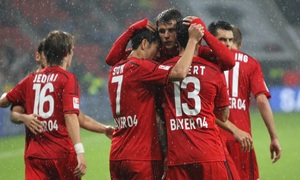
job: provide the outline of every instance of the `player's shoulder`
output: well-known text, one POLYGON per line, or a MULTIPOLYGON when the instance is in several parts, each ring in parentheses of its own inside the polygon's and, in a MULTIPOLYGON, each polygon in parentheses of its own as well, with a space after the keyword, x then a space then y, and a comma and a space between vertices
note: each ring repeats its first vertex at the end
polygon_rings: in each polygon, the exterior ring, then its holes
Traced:
POLYGON ((251 62, 258 63, 258 60, 253 57, 247 53, 243 51, 234 49, 231 49, 231 50, 234 55, 234 57, 236 61, 247 62, 251 62))
POLYGON ((151 69, 156 67, 160 64, 158 62, 148 59, 131 58, 130 58, 126 61, 126 64, 130 64, 128 65, 133 66, 146 69, 151 69))
POLYGON ((222 72, 222 71, 219 65, 213 62, 203 58, 204 57, 194 56, 192 64, 198 64, 200 66, 204 66, 216 72, 222 72))
POLYGON ((41 72, 40 70, 41 73, 50 74, 50 73, 55 74, 59 74, 57 75, 61 78, 60 79, 66 78, 67 79, 76 79, 76 77, 73 73, 62 68, 58 66, 53 66, 55 67, 48 67, 44 68, 41 72))
POLYGON ((162 64, 166 65, 170 65, 174 66, 181 57, 182 56, 176 56, 174 57, 169 59, 162 63, 162 64))

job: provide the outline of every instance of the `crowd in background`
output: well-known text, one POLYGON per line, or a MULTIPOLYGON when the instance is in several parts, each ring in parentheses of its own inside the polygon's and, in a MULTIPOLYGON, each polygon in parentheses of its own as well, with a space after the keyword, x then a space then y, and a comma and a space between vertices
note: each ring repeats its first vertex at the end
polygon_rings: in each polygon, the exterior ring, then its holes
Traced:
POLYGON ((154 16, 161 11, 172 6, 168 1, 156 1, 139 0, 134 3, 130 1, 119 1, 115 0, 107 1, 102 0, 98 1, 89 0, 84 2, 77 0, 59 1, 15 0, 5 0, 1 2, 0 15, 1 15, 0 24, 0 81, 1 93, 8 91, 18 82, 29 73, 35 70, 37 66, 34 55, 36 51, 39 41, 48 34, 51 30, 58 29, 66 31, 75 36, 76 42, 74 53, 74 61, 70 70, 77 75, 83 90, 82 94, 96 95, 104 88, 106 78, 109 67, 105 63, 105 58, 111 46, 120 33, 133 22, 142 18, 148 17, 154 21, 154 16))
MULTIPOLYGON (((117 37, 132 23, 143 18, 148 18, 154 22, 155 15, 163 10, 175 6, 169 1, 162 1, 156 0, 152 1, 144 0, 140 0, 133 2, 128 0, 122 1, 112 0, 108 1, 102 0, 96 1, 88 0, 83 3, 78 0, 55 1, 19 0, 2 0, 0 6, 0 76, 0 93, 6 92, 30 72, 35 71, 37 65, 33 58, 39 42, 51 30, 58 29, 66 31, 75 36, 76 40, 74 60, 73 64, 70 70, 77 75, 82 87, 83 94, 93 95, 97 95, 104 89, 106 89, 106 80, 109 67, 105 63, 105 58, 111 46, 117 37)), ((268 85, 282 85, 295 86, 300 84, 299 71, 291 69, 288 71, 281 66, 270 66, 262 64, 268 85)))

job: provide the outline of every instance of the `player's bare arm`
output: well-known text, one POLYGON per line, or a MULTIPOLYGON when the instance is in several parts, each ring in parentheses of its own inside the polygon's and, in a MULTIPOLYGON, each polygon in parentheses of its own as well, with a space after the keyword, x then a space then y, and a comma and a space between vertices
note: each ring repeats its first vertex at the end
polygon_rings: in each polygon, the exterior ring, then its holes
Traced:
POLYGON ((253 147, 253 142, 252 138, 250 134, 238 128, 232 123, 228 120, 225 122, 220 121, 222 120, 216 119, 216 123, 219 127, 232 134, 236 140, 237 141, 241 144, 241 148, 242 152, 250 151, 253 147))
POLYGON ((69 135, 74 145, 75 151, 76 151, 78 164, 74 171, 75 175, 80 178, 81 177, 86 173, 86 162, 84 156, 84 150, 83 146, 81 142, 80 136, 79 123, 77 114, 65 114, 64 116, 69 135))
POLYGON ((214 113, 217 119, 221 120, 223 122, 227 121, 229 117, 229 111, 230 113, 229 108, 230 107, 226 107, 224 108, 216 108, 214 109, 214 113))
POLYGON ((264 94, 259 94, 256 98, 257 105, 259 109, 260 113, 267 128, 270 136, 271 141, 270 146, 270 150, 272 162, 274 163, 280 159, 282 149, 281 149, 276 131, 275 126, 274 118, 273 115, 269 102, 267 98, 264 94))
MULTIPOLYGON (((11 121, 15 123, 24 123, 26 127, 30 129, 30 131, 34 134, 36 134, 42 131, 43 126, 41 122, 36 118, 40 117, 36 114, 32 114, 30 115, 24 114, 24 108, 21 106, 15 106, 12 108, 11 117, 11 121)), ((1 96, 0 103, 0 107, 7 108, 11 103, 6 96, 6 93, 5 93, 1 96)))
POLYGON ((189 70, 192 61, 193 55, 194 57, 195 48, 198 43, 203 36, 204 34, 203 26, 202 26, 199 24, 191 24, 188 31, 189 31, 189 39, 186 47, 184 52, 179 60, 173 68, 170 73, 170 80, 173 81, 181 80, 185 78, 189 70))
POLYGON ((85 114, 81 111, 78 117, 80 126, 81 127, 87 130, 98 133, 102 133, 106 135, 109 139, 112 139, 112 135, 115 129, 113 128, 115 127, 105 125, 95 120, 89 116, 85 114))
POLYGON ((14 106, 11 111, 11 121, 18 124, 22 123, 34 134, 36 134, 42 132, 43 128, 43 123, 37 118, 40 118, 40 115, 36 114, 27 114, 24 112, 24 108, 21 106, 14 106))

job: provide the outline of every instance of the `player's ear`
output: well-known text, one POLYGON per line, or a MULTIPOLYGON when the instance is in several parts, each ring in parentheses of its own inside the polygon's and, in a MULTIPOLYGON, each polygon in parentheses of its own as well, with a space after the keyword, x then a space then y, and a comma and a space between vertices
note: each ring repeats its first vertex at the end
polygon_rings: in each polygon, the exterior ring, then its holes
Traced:
POLYGON ((149 42, 145 39, 143 39, 141 43, 141 49, 143 50, 147 49, 146 48, 149 44, 149 42))
POLYGON ((41 57, 39 53, 37 51, 35 54, 35 58, 38 63, 41 59, 41 57))

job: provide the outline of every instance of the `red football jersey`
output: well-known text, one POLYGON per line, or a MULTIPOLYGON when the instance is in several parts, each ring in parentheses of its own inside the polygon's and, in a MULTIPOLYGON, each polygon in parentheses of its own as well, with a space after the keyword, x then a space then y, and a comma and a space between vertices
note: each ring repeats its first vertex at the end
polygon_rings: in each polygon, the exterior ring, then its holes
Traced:
POLYGON ((156 111, 154 98, 155 94, 155 84, 164 84, 168 82, 169 74, 171 67, 162 65, 160 65, 155 61, 131 58, 130 59, 122 61, 112 67, 109 74, 108 87, 110 97, 111 107, 114 119, 116 125, 116 129, 113 136, 110 154, 110 160, 161 160, 161 151, 158 136, 155 113, 156 111))
POLYGON ((74 113, 79 114, 80 89, 77 80, 73 74, 57 66, 58 67, 48 67, 38 72, 29 75, 25 78, 14 88, 7 94, 7 98, 13 103, 23 103, 28 115, 33 113, 41 115, 41 120, 44 125, 42 133, 35 135, 31 133, 27 128, 26 130, 26 139, 28 147, 25 152, 25 157, 35 157, 49 159, 67 157, 68 154, 75 153, 72 142, 69 136, 67 128, 65 124, 64 113, 74 113))
MULTIPOLYGON (((236 64, 233 69, 224 72, 229 91, 230 105, 230 115, 229 120, 242 130, 247 132, 251 134, 251 126, 249 110, 250 101, 250 97, 251 93, 255 96, 263 92, 269 99, 271 96, 266 85, 263 75, 261 67, 258 61, 254 59, 250 56, 240 51, 232 50, 236 61, 236 64)), ((222 130, 222 134, 223 132, 228 140, 235 140, 233 136, 229 133, 222 130)))
MULTIPOLYGON (((183 81, 169 82, 165 89, 165 95, 166 101, 164 105, 167 131, 168 149, 168 165, 179 165, 200 162, 221 161, 225 161, 223 146, 220 135, 215 122, 215 116, 213 112, 215 107, 222 108, 228 107, 229 104, 228 95, 225 79, 220 67, 199 57, 195 56, 187 76, 183 81)), ((165 62, 164 65, 174 65, 180 58, 178 56, 165 62)))

